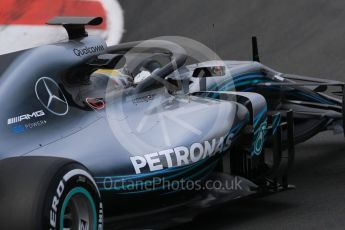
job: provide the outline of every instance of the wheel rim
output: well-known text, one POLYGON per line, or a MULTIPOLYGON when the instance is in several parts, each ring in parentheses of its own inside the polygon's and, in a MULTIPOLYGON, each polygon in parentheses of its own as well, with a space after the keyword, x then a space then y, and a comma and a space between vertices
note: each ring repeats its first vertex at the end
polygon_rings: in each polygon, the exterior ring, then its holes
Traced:
POLYGON ((93 199, 90 193, 86 189, 78 187, 70 191, 67 195, 62 206, 60 217, 60 230, 81 230, 79 229, 88 230, 97 230, 97 217, 95 204, 93 199))

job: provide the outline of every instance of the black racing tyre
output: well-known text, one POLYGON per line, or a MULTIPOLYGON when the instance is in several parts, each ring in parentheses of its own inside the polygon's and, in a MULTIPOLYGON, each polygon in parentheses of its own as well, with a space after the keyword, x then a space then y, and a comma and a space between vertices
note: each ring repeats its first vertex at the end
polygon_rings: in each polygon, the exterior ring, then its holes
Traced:
POLYGON ((24 229, 29 230, 40 230, 53 229, 60 230, 65 229, 78 230, 82 229, 89 230, 98 230, 103 229, 103 208, 100 195, 95 182, 86 168, 80 164, 67 159, 48 157, 18 157, 16 158, 11 158, 0 161, 0 229, 20 230, 24 229))

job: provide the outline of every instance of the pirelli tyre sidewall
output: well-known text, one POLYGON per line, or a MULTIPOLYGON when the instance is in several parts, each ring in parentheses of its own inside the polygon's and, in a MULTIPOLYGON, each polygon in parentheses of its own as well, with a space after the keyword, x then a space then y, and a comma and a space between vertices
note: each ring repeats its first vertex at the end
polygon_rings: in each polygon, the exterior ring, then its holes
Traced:
POLYGON ((72 225, 74 226, 79 225, 77 229, 98 230, 103 229, 103 207, 99 191, 95 182, 89 172, 82 166, 76 163, 71 163, 60 169, 50 184, 45 201, 43 212, 43 222, 44 229, 54 229, 59 230, 72 225), (87 210, 84 213, 84 217, 79 216, 78 208, 87 210), (75 203, 79 203, 79 207, 74 207, 75 203), (74 209, 73 212, 69 209, 74 209), (68 216, 67 220, 65 216, 68 216))

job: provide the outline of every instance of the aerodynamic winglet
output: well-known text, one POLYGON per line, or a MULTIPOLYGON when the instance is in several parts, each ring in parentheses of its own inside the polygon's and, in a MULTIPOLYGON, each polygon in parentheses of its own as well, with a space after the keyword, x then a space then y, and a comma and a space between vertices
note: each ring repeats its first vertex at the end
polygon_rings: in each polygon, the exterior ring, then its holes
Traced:
POLYGON ((103 18, 101 17, 54 17, 47 22, 48 25, 62 25, 67 31, 68 35, 70 39, 75 39, 85 37, 89 36, 85 29, 86 24, 87 25, 91 25, 95 26, 99 25, 103 22, 103 18))

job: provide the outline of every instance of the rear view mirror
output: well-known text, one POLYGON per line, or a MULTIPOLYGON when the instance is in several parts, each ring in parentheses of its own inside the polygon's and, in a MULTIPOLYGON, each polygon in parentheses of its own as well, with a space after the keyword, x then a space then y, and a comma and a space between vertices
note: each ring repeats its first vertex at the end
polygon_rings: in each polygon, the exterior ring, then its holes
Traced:
POLYGON ((225 67, 223 66, 213 66, 209 67, 200 67, 195 69, 192 76, 195 77, 203 78, 204 77, 223 76, 225 75, 225 67))

